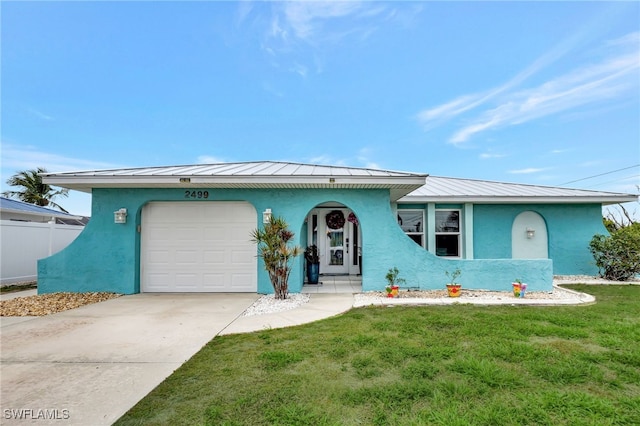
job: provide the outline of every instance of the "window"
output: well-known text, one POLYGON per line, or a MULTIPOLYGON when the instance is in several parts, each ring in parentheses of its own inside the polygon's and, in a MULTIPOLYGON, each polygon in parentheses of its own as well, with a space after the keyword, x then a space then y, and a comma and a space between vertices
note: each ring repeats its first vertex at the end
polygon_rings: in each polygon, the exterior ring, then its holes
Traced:
POLYGON ((460 238, 461 234, 460 229, 460 210, 436 210, 435 215, 435 227, 436 253, 438 256, 451 257, 460 257, 460 238))
POLYGON ((423 210, 398 210, 397 215, 398 224, 406 234, 420 246, 424 247, 424 215, 423 210))

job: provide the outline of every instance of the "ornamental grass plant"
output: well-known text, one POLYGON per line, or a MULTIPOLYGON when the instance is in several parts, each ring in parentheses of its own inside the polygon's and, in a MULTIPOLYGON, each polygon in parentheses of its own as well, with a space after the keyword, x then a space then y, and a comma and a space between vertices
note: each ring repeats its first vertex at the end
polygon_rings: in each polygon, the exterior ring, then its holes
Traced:
POLYGON ((598 303, 587 306, 486 306, 464 305, 408 307, 370 307, 354 309, 342 315, 302 326, 215 338, 119 420, 116 425, 490 425, 640 425, 640 286, 574 286, 567 287, 596 295, 598 303))

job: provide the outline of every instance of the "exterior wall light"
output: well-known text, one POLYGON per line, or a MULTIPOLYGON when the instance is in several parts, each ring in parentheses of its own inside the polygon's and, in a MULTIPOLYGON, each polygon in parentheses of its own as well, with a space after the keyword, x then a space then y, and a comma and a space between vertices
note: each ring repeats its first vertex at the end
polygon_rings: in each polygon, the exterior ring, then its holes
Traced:
POLYGON ((127 209, 125 208, 120 208, 120 209, 114 212, 114 223, 119 224, 125 224, 127 219, 127 209))
POLYGON ((535 234, 535 230, 531 228, 527 228, 526 231, 526 235, 528 239, 532 239, 533 238, 535 234))
POLYGON ((263 213, 263 223, 265 224, 270 223, 272 215, 272 210, 269 208, 267 208, 263 213))

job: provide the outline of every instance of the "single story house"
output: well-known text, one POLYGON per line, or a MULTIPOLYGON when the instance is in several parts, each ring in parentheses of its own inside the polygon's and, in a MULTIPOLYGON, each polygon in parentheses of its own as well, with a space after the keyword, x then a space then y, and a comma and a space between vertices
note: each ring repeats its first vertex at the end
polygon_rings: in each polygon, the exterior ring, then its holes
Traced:
POLYGON ((20 282, 35 281, 37 276, 37 263, 38 259, 47 257, 63 249, 75 239, 82 231, 86 222, 86 218, 4 197, 0 197, 0 258, 0 285, 8 285, 20 282))
MULTIPOLYGON (((44 293, 60 291, 109 291, 127 294, 142 292, 272 292, 271 283, 249 235, 273 214, 284 218, 295 235, 294 242, 303 247, 316 243, 320 251, 320 274, 362 274, 362 291, 383 290, 388 269, 397 267, 408 286, 441 290, 447 282, 446 272, 463 271, 458 281, 468 289, 508 290, 514 278, 528 282, 530 291, 551 290, 553 275, 597 274, 587 245, 595 233, 607 233, 602 223, 602 205, 638 200, 636 195, 429 176, 425 174, 360 168, 265 161, 166 167, 155 167, 42 174, 46 184, 92 193, 92 219, 82 234, 68 248, 38 263, 39 291, 44 293)), ((291 293, 302 291, 305 265, 303 256, 294 259, 289 285, 291 293)))

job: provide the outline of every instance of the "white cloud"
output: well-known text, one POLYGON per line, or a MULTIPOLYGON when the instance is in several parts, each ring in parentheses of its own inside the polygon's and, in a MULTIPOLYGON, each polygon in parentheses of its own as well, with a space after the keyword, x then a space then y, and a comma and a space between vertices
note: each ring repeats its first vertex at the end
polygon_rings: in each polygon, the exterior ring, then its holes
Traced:
POLYGON ((419 112, 416 117, 426 129, 434 127, 440 122, 454 117, 479 105, 485 96, 478 94, 472 94, 459 97, 442 105, 419 112))
POLYGON ((58 172, 117 168, 122 166, 112 163, 89 160, 78 158, 65 156, 40 150, 32 146, 21 146, 3 143, 1 156, 3 176, 6 170, 11 175, 18 171, 42 167, 46 169, 50 172, 58 172))
POLYGON ((329 165, 333 166, 356 167, 375 169, 382 169, 379 164, 369 158, 370 153, 370 149, 366 148, 360 149, 355 157, 347 157, 338 159, 331 155, 327 154, 318 155, 318 156, 310 158, 306 161, 311 164, 329 165))
MULTIPOLYGON (((346 2, 335 2, 331 1, 315 2, 300 1, 298 2, 286 2, 281 4, 283 14, 288 25, 293 30, 293 34, 299 39, 307 41, 313 41, 323 31, 324 23, 328 20, 345 17, 352 15, 362 9, 363 5, 361 2, 352 1, 346 2)), ((276 15, 273 21, 278 21, 280 16, 276 15)), ((286 31, 282 31, 279 35, 286 34, 286 31)))
POLYGON ((480 160, 481 159, 487 159, 502 158, 506 157, 506 154, 488 153, 483 153, 479 155, 480 160))
MULTIPOLYGON (((10 188, 6 183, 7 179, 19 171, 36 169, 41 166, 50 172, 57 172, 119 168, 123 166, 116 164, 65 156, 40 150, 32 146, 22 146, 8 143, 2 142, 0 180, 0 187, 3 192, 10 188)), ((91 194, 74 191, 70 191, 68 197, 61 197, 55 200, 72 214, 88 216, 91 214, 91 194)))
POLYGON ((33 116, 45 121, 53 121, 54 119, 53 117, 38 110, 34 108, 28 106, 27 111, 27 112, 33 116))
MULTIPOLYGON (((271 65, 305 77, 311 68, 318 74, 324 70, 324 54, 333 47, 354 41, 358 43, 366 40, 381 27, 391 25, 405 27, 412 25, 411 17, 420 13, 423 7, 402 7, 398 14, 392 4, 358 1, 287 1, 287 2, 270 2, 270 15, 266 20, 264 32, 265 36, 261 43, 261 48, 272 57, 279 57, 282 62, 293 62, 294 66, 271 62, 271 65), (301 73, 301 66, 306 70, 301 73)), ((245 8, 239 11, 239 15, 245 16, 245 8)))
POLYGON ((360 149, 357 156, 357 160, 361 167, 373 169, 381 169, 380 165, 370 159, 371 154, 372 150, 366 147, 360 149))
POLYGON ((525 169, 520 169, 512 170, 508 171, 508 173, 513 174, 529 174, 538 173, 546 170, 548 169, 542 168, 523 168, 525 169))
POLYGON ((310 164, 331 165, 332 165, 336 164, 335 160, 329 155, 324 154, 326 155, 321 155, 314 157, 313 157, 308 160, 310 164))
POLYGON ((579 33, 565 40, 537 59, 530 65, 515 76, 500 86, 480 93, 464 95, 444 104, 418 113, 417 118, 427 129, 434 126, 429 123, 435 120, 441 121, 449 119, 468 111, 488 102, 503 93, 517 86, 523 82, 528 78, 565 55, 579 40, 579 33))
POLYGON ((298 74, 302 77, 306 77, 308 72, 308 68, 305 66, 296 62, 290 69, 290 71, 291 71, 298 74))
POLYGON ((264 82, 262 86, 263 90, 276 96, 280 98, 284 97, 284 92, 276 88, 271 84, 268 82, 264 82))
POLYGON ((226 162, 222 158, 213 156, 205 155, 201 155, 197 157, 197 164, 211 164, 222 163, 226 162))
POLYGON ((604 59, 597 63, 590 63, 580 66, 569 72, 551 79, 536 87, 514 90, 530 76, 559 58, 575 43, 575 37, 557 47, 501 86, 483 93, 463 95, 441 105, 417 113, 417 119, 427 130, 486 104, 490 105, 482 109, 466 120, 467 124, 455 131, 448 141, 455 145, 465 142, 475 135, 492 129, 520 124, 546 116, 567 112, 586 105, 600 105, 615 102, 623 102, 638 92, 640 63, 638 59, 639 49, 637 33, 632 33, 615 41, 616 49, 610 49, 604 59))

